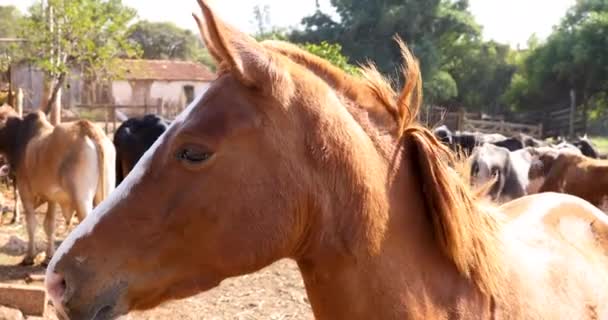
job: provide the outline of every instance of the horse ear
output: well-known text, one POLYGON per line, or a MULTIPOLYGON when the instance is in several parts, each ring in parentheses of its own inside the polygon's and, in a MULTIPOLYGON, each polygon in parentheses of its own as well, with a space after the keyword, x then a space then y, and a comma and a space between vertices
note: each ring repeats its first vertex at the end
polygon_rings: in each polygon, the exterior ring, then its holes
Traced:
POLYGON ((204 16, 204 24, 197 16, 195 19, 201 31, 201 35, 214 58, 219 62, 221 69, 226 69, 234 75, 244 84, 251 87, 258 85, 261 83, 267 83, 269 74, 273 68, 270 68, 271 60, 271 53, 263 48, 257 41, 248 35, 237 30, 220 19, 208 4, 208 0, 198 0, 204 16))
POLYGON ((213 46, 206 28, 203 22, 197 15, 193 13, 193 18, 194 18, 197 25, 204 44, 207 49, 212 57, 215 61, 218 66, 222 63, 222 59, 218 52, 217 51, 213 46))

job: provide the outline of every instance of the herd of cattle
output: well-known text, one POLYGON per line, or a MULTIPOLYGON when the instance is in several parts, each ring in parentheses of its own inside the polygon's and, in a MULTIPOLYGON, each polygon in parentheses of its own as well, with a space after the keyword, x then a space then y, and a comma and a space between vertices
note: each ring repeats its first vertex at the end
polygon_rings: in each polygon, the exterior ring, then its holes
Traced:
MULTIPOLYGON (((19 190, 25 211, 29 239, 28 254, 24 262, 32 264, 34 253, 33 239, 36 226, 35 210, 44 203, 48 204, 44 227, 48 237, 47 260, 54 252, 54 219, 55 204, 59 205, 67 223, 71 222, 74 211, 81 220, 123 180, 143 155, 169 126, 169 121, 153 114, 127 119, 116 131, 112 140, 98 127, 85 120, 52 126, 43 113, 34 113, 20 118, 9 106, 1 106, 0 111, 0 152, 4 157, 4 163, 0 169, 0 175, 13 184, 14 190, 19 190)), ((608 163, 588 139, 583 137, 571 142, 563 140, 553 144, 522 134, 510 137, 499 134, 485 134, 477 132, 453 132, 443 126, 434 129, 435 136, 459 155, 465 155, 470 168, 470 180, 474 185, 487 187, 492 201, 503 203, 532 193, 553 191, 573 194, 589 201, 598 207, 602 205, 608 190, 608 163)), ((16 209, 12 223, 20 220, 16 209)))
POLYGON ((582 198, 599 207, 603 207, 608 193, 608 161, 586 137, 580 137, 571 142, 560 139, 554 144, 534 138, 524 134, 509 137, 499 134, 485 134, 477 132, 453 132, 444 126, 434 129, 436 137, 458 154, 467 157, 470 170, 470 179, 474 185, 488 187, 488 194, 495 202, 503 203, 530 194, 544 192, 558 192, 571 194, 582 198))
MULTIPOLYGON (((0 177, 18 193, 23 206, 28 236, 28 251, 23 264, 33 264, 35 255, 34 236, 37 225, 35 210, 46 202, 47 211, 43 225, 47 238, 47 260, 54 254, 55 206, 61 207, 61 212, 69 226, 75 212, 80 222, 95 206, 106 198, 133 168, 146 151, 168 127, 168 121, 154 114, 131 118, 121 124, 111 140, 101 128, 90 121, 84 120, 53 125, 48 121, 45 114, 37 112, 21 117, 9 106, 0 106, 0 153, 2 160, 0 167, 0 177)), ((16 203, 12 223, 19 221, 19 207, 16 203)))

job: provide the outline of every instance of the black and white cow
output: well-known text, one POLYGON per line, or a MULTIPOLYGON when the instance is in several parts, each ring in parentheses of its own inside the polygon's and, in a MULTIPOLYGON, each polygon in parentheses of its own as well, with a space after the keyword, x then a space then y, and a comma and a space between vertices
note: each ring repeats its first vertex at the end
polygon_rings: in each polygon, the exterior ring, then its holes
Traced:
POLYGON ((512 152, 505 148, 497 146, 491 143, 486 143, 476 148, 469 159, 471 168, 471 180, 474 186, 484 186, 492 182, 488 195, 495 201, 502 203, 524 196, 527 192, 529 182, 528 177, 528 172, 532 161, 532 157, 528 148, 516 150, 512 152))
POLYGON ((601 155, 599 151, 587 137, 586 135, 582 137, 580 137, 575 141, 572 144, 578 148, 582 153, 585 156, 590 158, 597 159, 601 158, 601 155))

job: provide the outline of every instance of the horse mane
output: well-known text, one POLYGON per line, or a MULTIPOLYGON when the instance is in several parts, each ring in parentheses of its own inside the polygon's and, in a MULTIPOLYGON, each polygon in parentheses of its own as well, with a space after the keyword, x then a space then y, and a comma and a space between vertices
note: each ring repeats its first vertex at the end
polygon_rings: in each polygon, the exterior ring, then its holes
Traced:
POLYGON ((359 108, 363 109, 371 115, 377 125, 384 127, 388 127, 390 131, 394 131, 396 121, 399 117, 397 110, 393 107, 395 104, 394 98, 395 94, 392 88, 386 81, 374 65, 370 63, 359 70, 363 78, 351 76, 329 62, 290 43, 276 40, 266 40, 261 43, 265 48, 283 55, 287 57, 292 61, 305 67, 326 82, 328 85, 351 101, 359 108))
POLYGON ((491 206, 478 198, 487 191, 473 191, 458 171, 465 170, 464 163, 455 156, 449 149, 439 142, 430 130, 416 123, 416 118, 422 103, 422 80, 418 61, 400 38, 395 38, 401 50, 404 62, 402 69, 405 80, 404 89, 398 94, 389 81, 370 63, 361 68, 361 78, 351 76, 324 60, 288 43, 277 41, 263 41, 264 47, 284 55, 296 63, 303 65, 360 107, 378 113, 378 105, 383 113, 391 118, 394 136, 412 165, 411 170, 417 172, 423 189, 423 195, 428 217, 432 224, 434 236, 439 249, 456 267, 463 276, 473 282, 483 292, 489 295, 496 295, 500 287, 499 276, 502 272, 500 257, 501 251, 501 243, 498 237, 500 222, 498 216, 491 213, 491 206))
POLYGON ((422 102, 422 80, 418 62, 407 47, 400 39, 396 39, 400 47, 405 64, 403 70, 406 82, 394 108, 398 110, 399 136, 404 146, 404 152, 408 155, 412 165, 411 170, 417 174, 422 186, 427 213, 432 223, 435 240, 443 254, 451 260, 462 275, 476 284, 481 291, 489 295, 498 295, 501 286, 499 281, 503 271, 501 260, 502 245, 499 236, 501 222, 497 214, 493 214, 491 206, 479 199, 484 190, 474 191, 457 170, 462 164, 451 150, 441 143, 430 130, 416 123, 416 117, 422 102))

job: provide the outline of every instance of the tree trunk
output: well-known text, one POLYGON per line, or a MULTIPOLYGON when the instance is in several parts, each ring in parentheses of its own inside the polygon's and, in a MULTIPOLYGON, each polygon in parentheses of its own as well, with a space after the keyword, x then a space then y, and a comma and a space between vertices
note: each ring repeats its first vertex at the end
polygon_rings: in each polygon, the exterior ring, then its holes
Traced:
POLYGON ((61 88, 60 86, 56 93, 56 96, 52 105, 51 111, 50 114, 50 123, 55 126, 61 123, 61 113, 62 109, 61 100, 61 88))
POLYGON ((14 97, 13 94, 12 75, 12 67, 10 63, 9 63, 7 72, 8 82, 8 95, 7 100, 8 104, 14 107, 15 105, 14 97))
POLYGON ((589 101, 588 92, 586 89, 583 95, 583 134, 585 134, 587 133, 588 113, 588 107, 589 101))
POLYGON ((39 110, 45 113, 45 114, 48 113, 47 107, 50 97, 51 85, 51 81, 53 81, 48 78, 48 75, 44 75, 43 78, 43 92, 41 96, 39 107, 39 110))
POLYGON ((51 92, 51 94, 46 103, 41 111, 48 115, 51 110, 56 99, 57 99, 58 94, 65 81, 66 75, 65 71, 59 75, 59 76, 51 92))

